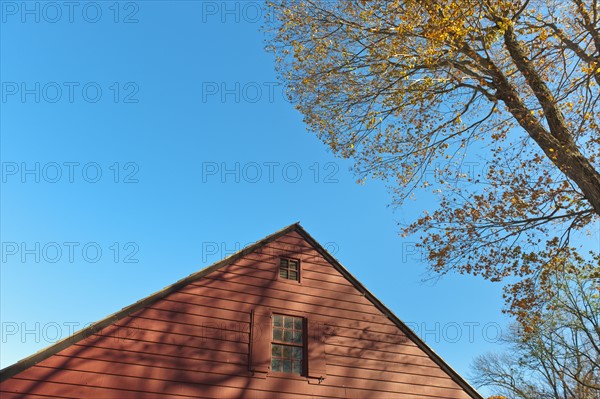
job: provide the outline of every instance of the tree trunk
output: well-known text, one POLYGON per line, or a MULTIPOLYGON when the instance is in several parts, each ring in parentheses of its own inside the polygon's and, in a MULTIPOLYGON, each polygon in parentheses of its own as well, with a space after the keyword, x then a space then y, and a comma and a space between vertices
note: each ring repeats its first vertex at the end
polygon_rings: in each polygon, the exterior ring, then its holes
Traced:
POLYGON ((600 175, 589 161, 581 152, 574 141, 562 115, 552 94, 533 66, 527 58, 516 38, 513 28, 509 26, 506 30, 504 36, 506 47, 517 67, 522 74, 541 105, 550 130, 549 132, 531 112, 520 97, 516 89, 496 67, 493 73, 495 82, 498 90, 497 95, 499 99, 503 100, 518 122, 536 142, 552 162, 570 179, 577 185, 593 208, 596 214, 600 215, 600 175))

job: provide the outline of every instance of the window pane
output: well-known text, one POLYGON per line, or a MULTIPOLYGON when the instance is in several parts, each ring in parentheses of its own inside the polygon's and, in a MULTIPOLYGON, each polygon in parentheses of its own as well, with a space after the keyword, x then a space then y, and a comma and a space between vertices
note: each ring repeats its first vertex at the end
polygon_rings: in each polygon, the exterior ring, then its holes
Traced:
POLYGON ((301 375, 302 373, 302 362, 300 361, 293 361, 292 364, 292 372, 295 374, 301 375))
POLYGON ((285 269, 280 269, 280 277, 288 279, 288 271, 285 269))
POLYGON ((282 370, 281 360, 279 359, 272 359, 271 366, 271 370, 277 372, 281 372, 282 370))
POLYGON ((298 270, 298 263, 294 261, 290 261, 289 268, 291 270, 298 270))
POLYGON ((288 264, 288 260, 286 259, 280 259, 280 267, 287 268, 288 264))
POLYGON ((298 343, 302 343, 302 332, 300 331, 294 331, 293 336, 293 341, 291 342, 298 343))
POLYGON ((273 333, 273 340, 280 341, 284 340, 283 339, 283 330, 279 328, 274 328, 273 333))
POLYGON ((283 348, 282 357, 285 359, 290 359, 292 354, 292 348, 289 346, 282 346, 283 348))
POLYGON ((294 280, 298 280, 298 275, 296 271, 290 271, 289 274, 289 279, 294 280))
POLYGON ((284 334, 283 339, 284 342, 293 342, 292 339, 292 331, 290 330, 284 330, 284 334))
POLYGON ((286 373, 291 373, 292 371, 292 362, 289 360, 285 360, 282 362, 283 368, 283 372, 286 373))
POLYGON ((288 316, 284 316, 284 328, 289 329, 291 329, 293 324, 293 317, 288 316))
POLYGON ((283 326, 282 325, 282 315, 274 315, 274 326, 279 327, 283 326))
POLYGON ((302 331, 303 327, 303 319, 298 317, 299 318, 294 318, 294 329, 297 330, 302 331))
POLYGON ((292 355, 293 359, 297 360, 301 360, 302 358, 302 352, 303 352, 301 347, 293 347, 292 351, 292 355))
POLYGON ((281 357, 282 350, 281 345, 273 345, 272 348, 272 356, 275 357, 281 357))

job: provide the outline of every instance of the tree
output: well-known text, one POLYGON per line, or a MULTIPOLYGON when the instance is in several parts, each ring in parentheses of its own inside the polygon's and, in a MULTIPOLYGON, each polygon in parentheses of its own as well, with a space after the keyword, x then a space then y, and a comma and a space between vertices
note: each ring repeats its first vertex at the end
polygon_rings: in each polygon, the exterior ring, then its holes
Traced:
POLYGON ((539 314, 529 320, 530 328, 515 327, 505 339, 511 348, 511 352, 500 354, 489 354, 478 357, 474 363, 475 383, 481 386, 488 386, 510 399, 600 399, 600 271, 590 263, 577 262, 576 266, 570 262, 558 270, 554 270, 548 278, 548 284, 539 290, 535 309, 539 314))
POLYGON ((394 205, 401 206, 406 199, 432 189, 439 198, 439 207, 402 226, 403 235, 421 234, 419 244, 427 255, 432 270, 443 274, 452 270, 482 276, 495 282, 516 276, 505 288, 510 311, 517 312, 527 305, 528 288, 538 279, 542 264, 556 264, 582 252, 574 238, 593 227, 600 213, 600 30, 600 7, 597 0, 367 0, 347 1, 315 0, 271 0, 266 30, 279 75, 288 86, 290 99, 296 104, 310 130, 318 135, 337 155, 353 159, 360 183, 371 177, 390 181, 394 205))

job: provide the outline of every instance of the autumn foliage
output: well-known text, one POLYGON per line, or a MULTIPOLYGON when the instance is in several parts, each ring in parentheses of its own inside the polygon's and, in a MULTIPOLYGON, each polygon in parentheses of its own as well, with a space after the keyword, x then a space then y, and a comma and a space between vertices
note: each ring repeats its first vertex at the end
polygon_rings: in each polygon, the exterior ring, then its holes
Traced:
POLYGON ((584 248, 586 233, 597 239, 600 210, 600 7, 597 0, 445 0, 441 1, 389 0, 355 1, 283 0, 268 2, 271 11, 266 29, 270 48, 275 53, 279 74, 289 87, 289 96, 303 116, 308 128, 319 136, 337 155, 353 159, 361 182, 368 178, 382 178, 390 183, 395 205, 402 206, 407 199, 433 190, 440 205, 403 225, 403 234, 417 236, 433 270, 442 274, 451 271, 479 275, 494 281, 506 281, 507 309, 521 317, 535 300, 536 288, 543 283, 544 273, 574 257, 591 259, 598 268, 597 248, 584 248))

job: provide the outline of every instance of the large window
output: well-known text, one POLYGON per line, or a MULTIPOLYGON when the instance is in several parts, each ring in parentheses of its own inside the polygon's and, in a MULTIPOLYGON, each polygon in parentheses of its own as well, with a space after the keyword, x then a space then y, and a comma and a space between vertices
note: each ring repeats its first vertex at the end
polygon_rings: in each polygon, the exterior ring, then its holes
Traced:
POLYGON ((257 306, 252 310, 251 319, 250 350, 249 357, 249 368, 256 377, 267 378, 268 373, 301 376, 311 380, 317 379, 321 380, 326 377, 326 346, 324 338, 324 332, 325 320, 312 315, 297 313, 293 315, 288 315, 273 313, 271 309, 263 306, 257 306))
POLYGON ((292 280, 299 281, 300 277, 300 270, 299 261, 294 259, 280 258, 279 275, 280 278, 292 280))
POLYGON ((304 345, 305 341, 304 332, 305 331, 304 320, 302 317, 298 317, 275 314, 273 316, 273 330, 271 352, 271 371, 275 372, 290 373, 300 375, 304 375, 305 366, 304 345))

